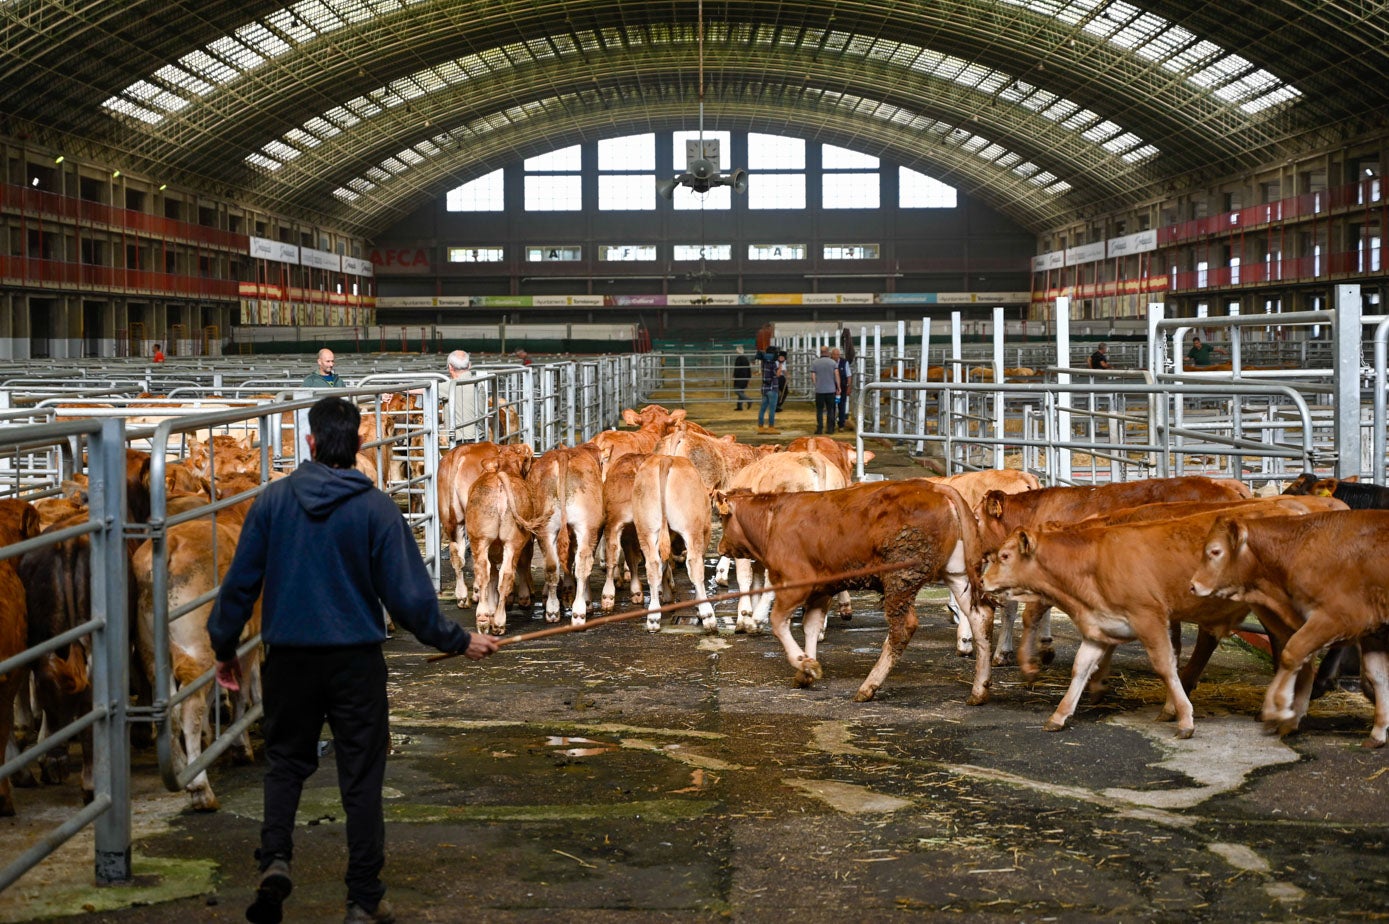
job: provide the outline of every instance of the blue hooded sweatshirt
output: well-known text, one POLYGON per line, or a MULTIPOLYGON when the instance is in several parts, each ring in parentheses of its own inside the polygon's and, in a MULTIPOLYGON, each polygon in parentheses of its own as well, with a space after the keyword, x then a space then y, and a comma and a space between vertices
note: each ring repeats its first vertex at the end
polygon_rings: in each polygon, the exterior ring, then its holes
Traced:
POLYGON ((262 638, 270 646, 331 647, 381 643, 387 638, 381 607, 424 643, 446 652, 462 651, 469 643, 469 633, 440 614, 436 593, 409 526, 394 503, 361 473, 308 461, 286 478, 270 483, 249 510, 231 566, 223 582, 208 623, 209 636, 218 660, 233 659, 241 633, 264 586, 262 638))

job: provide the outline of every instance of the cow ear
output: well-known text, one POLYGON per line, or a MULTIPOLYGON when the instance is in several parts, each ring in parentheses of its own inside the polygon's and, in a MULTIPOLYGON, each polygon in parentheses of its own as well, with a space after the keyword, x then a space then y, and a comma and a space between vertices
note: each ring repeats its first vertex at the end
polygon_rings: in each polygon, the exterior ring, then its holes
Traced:
POLYGON ((244 437, 237 441, 237 445, 244 450, 248 450, 254 447, 254 434, 247 433, 244 437))
POLYGON ((982 508, 985 514, 990 517, 996 519, 1001 518, 1003 511, 1002 492, 995 490, 991 490, 985 495, 982 508))
POLYGON ((1360 475, 1356 474, 1339 479, 1343 482, 1358 483, 1360 475))
POLYGON ((681 408, 673 411, 669 414, 669 419, 676 422, 685 420, 687 416, 687 412, 686 409, 681 408))
POLYGON ((728 434, 720 438, 722 442, 731 443, 736 442, 736 434, 728 434))
POLYGON ((623 410, 621 416, 623 421, 629 425, 634 426, 639 426, 641 422, 640 418, 634 410, 629 408, 623 410))
POLYGON ((723 490, 715 489, 711 495, 713 499, 715 507, 720 516, 727 516, 731 509, 727 499, 728 495, 723 490))
POLYGON ((873 451, 869 450, 864 450, 862 458, 865 465, 866 464, 874 459, 876 455, 873 451))
POLYGON ((1017 534, 1019 548, 1020 554, 1024 557, 1028 558, 1032 557, 1035 551, 1035 542, 1033 537, 1026 529, 1020 529, 1017 534))

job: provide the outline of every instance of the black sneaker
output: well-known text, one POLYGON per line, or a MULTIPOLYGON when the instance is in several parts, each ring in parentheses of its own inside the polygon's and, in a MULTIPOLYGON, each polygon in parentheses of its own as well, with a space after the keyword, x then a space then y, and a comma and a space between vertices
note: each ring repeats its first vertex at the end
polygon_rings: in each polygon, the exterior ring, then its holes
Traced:
POLYGON ((292 893, 293 886, 288 862, 280 858, 271 861, 261 873, 254 902, 247 909, 245 915, 247 920, 255 924, 280 924, 283 918, 282 903, 292 893))

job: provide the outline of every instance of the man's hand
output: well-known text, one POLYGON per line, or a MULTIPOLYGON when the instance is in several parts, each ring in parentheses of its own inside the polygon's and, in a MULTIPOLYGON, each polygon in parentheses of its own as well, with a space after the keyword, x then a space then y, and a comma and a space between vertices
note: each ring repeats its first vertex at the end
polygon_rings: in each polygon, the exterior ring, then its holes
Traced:
POLYGON ((242 673, 239 658, 228 661, 218 661, 216 665, 216 680, 219 686, 231 692, 237 692, 241 689, 242 673))
POLYGON ((497 642, 492 636, 477 632, 471 632, 468 647, 461 653, 471 660, 480 660, 494 653, 498 648, 497 642))

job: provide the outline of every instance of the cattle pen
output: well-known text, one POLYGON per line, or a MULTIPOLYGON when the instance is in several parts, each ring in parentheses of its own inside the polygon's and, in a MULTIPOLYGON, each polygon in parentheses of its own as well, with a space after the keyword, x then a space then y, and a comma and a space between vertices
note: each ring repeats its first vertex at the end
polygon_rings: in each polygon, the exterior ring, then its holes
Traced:
MULTIPOLYGON (((828 620, 822 684, 791 689, 775 641, 762 635, 721 636, 670 623, 654 634, 633 623, 520 644, 480 665, 424 664, 424 648, 404 634, 388 642, 394 749, 387 780, 388 868, 392 900, 417 920, 566 920, 880 920, 897 914, 966 920, 1341 920, 1378 915, 1389 892, 1384 753, 1358 748, 1371 707, 1356 693, 1337 691, 1315 703, 1300 735, 1268 738, 1253 719, 1271 671, 1265 656, 1238 644, 1222 645, 1195 695, 1197 734, 1181 742, 1156 718, 1164 693, 1137 647, 1119 648, 1107 698, 1081 707, 1067 732, 1042 732, 1079 641, 1065 620, 1056 629, 1057 662, 1032 685, 1008 665, 995 669, 990 703, 968 707, 969 662, 959 658, 943 591, 932 585, 916 600, 921 626, 890 683, 873 703, 850 702, 886 632, 876 593, 855 592, 853 618, 828 620)), ((247 363, 112 364, 85 383, 14 369, 0 470, 12 496, 57 497, 77 469, 91 474, 93 557, 93 618, 46 643, 50 649, 83 638, 92 651, 94 700, 49 749, 95 734, 94 799, 85 810, 75 780, 17 790, 0 861, 9 867, 0 920, 78 917, 116 921, 239 921, 252 879, 261 767, 233 762, 235 736, 257 717, 208 710, 210 747, 179 764, 171 714, 209 681, 165 699, 129 700, 111 672, 137 631, 109 622, 128 587, 116 537, 159 544, 179 524, 224 511, 244 495, 234 492, 200 510, 173 510, 163 464, 187 457, 191 441, 211 443, 213 481, 219 455, 244 438, 265 473, 302 460, 303 357, 247 363), (137 522, 107 508, 127 444, 152 452, 149 516, 137 522), (184 788, 210 766, 219 811, 192 812, 184 788), (94 878, 129 882, 93 889, 94 878)), ((868 377, 846 445, 877 453, 857 474, 894 479, 943 470, 1024 466, 1053 483, 1120 480, 1196 471, 1262 484, 1306 467, 1334 471, 1335 420, 1324 402, 1306 402, 1306 387, 1262 382, 1064 385, 1056 362, 1017 387, 868 377), (1262 428, 1228 417, 1232 402, 1263 397, 1262 428), (1168 417, 1152 412, 1160 393, 1180 409, 1168 417)), ((741 441, 767 444, 719 385, 702 388, 677 357, 560 357, 523 368, 502 357, 478 363, 482 435, 547 448, 581 443, 615 422, 618 411, 686 389, 691 418, 741 441)), ((438 375, 439 356, 365 358, 346 392, 376 424, 366 460, 415 528, 447 614, 469 624, 451 597, 455 576, 439 544, 432 476, 459 388, 438 375)), ((292 920, 340 920, 342 815, 327 774, 312 779, 302 808, 292 920)), ((198 598, 173 608, 155 592, 151 626, 166 626, 208 602, 198 598)), ((808 433, 808 411, 793 395, 777 440, 808 433)), ((889 366, 904 351, 868 349, 862 363, 889 366)), ((515 620, 516 633, 546 625, 538 610, 515 620)), ((789 523, 795 529, 854 530, 855 523, 789 523)), ((331 744, 324 742, 322 769, 333 769, 331 744)))

